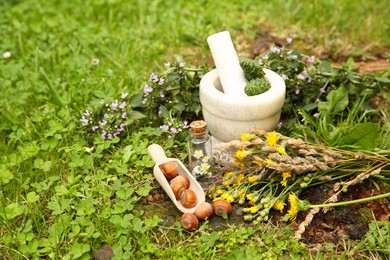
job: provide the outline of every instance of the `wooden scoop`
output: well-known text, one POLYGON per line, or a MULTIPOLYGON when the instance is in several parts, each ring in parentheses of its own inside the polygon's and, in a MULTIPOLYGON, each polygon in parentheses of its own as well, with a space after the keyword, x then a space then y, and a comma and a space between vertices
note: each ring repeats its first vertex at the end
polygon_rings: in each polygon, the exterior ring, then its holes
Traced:
POLYGON ((183 213, 194 213, 197 206, 206 201, 203 188, 201 186, 183 164, 181 161, 175 158, 167 158, 166 154, 161 146, 156 144, 153 144, 148 147, 148 152, 155 164, 153 172, 156 179, 165 191, 177 208, 183 213), (197 204, 191 208, 187 208, 183 206, 180 200, 176 200, 175 196, 170 186, 169 182, 163 173, 160 167, 162 164, 167 162, 176 162, 178 166, 178 174, 186 177, 189 179, 190 183, 189 189, 193 191, 197 198, 197 204))

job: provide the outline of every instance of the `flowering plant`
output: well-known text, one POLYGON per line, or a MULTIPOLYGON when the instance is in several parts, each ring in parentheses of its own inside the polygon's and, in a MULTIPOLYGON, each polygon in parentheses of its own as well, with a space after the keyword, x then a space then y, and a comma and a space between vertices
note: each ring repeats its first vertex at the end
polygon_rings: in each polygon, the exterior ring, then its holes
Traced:
POLYGON ((131 105, 129 101, 128 93, 122 93, 121 98, 107 103, 103 100, 100 101, 98 105, 90 109, 85 110, 81 117, 80 121, 82 125, 88 134, 92 134, 92 136, 97 135, 102 140, 110 140, 116 137, 120 137, 129 125, 135 120, 143 118, 144 116, 143 114, 137 111, 133 110, 131 105))
POLYGON ((141 90, 143 109, 144 107, 144 113, 148 115, 148 118, 153 124, 162 125, 165 118, 180 118, 183 120, 181 121, 194 119, 193 117, 199 116, 201 109, 199 97, 199 83, 202 76, 209 70, 206 65, 202 65, 197 68, 188 68, 185 63, 179 57, 176 61, 164 63, 168 69, 162 73, 151 73, 148 81, 141 90))
MULTIPOLYGON (((384 179, 390 172, 390 156, 385 150, 383 154, 365 154, 337 149, 321 145, 308 144, 301 140, 284 136, 276 132, 267 132, 260 130, 253 130, 251 134, 243 134, 241 140, 217 145, 214 150, 217 163, 224 165, 225 174, 219 184, 210 188, 207 195, 212 199, 217 199, 221 197, 229 201, 244 205, 245 220, 258 222, 268 220, 270 210, 274 209, 286 214, 283 220, 295 220, 299 211, 310 209, 308 202, 299 200, 298 196, 303 189, 319 184, 325 181, 332 181, 350 178, 349 181, 340 182, 337 190, 345 190, 350 186, 360 182, 369 176, 381 174, 384 179), (290 206, 286 213, 285 208, 288 202, 290 206), (354 166, 355 171, 350 171, 351 164, 354 166)), ((337 195, 328 202, 337 202, 337 195)))

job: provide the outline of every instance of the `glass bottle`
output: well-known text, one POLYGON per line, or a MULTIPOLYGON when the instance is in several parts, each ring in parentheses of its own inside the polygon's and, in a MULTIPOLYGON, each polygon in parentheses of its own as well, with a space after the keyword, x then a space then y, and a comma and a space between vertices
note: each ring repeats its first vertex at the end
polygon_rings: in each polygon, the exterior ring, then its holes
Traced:
POLYGON ((188 141, 189 170, 193 175, 198 180, 204 177, 211 176, 212 156, 212 150, 211 139, 208 133, 206 122, 202 120, 193 121, 190 125, 190 135, 188 141))

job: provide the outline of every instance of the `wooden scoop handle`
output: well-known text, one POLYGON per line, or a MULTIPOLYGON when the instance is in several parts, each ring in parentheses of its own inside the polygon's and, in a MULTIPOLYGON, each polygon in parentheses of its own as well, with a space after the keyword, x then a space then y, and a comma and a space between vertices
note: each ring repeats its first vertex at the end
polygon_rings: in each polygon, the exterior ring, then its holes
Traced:
POLYGON ((163 149, 160 145, 156 144, 150 144, 152 145, 148 146, 148 152, 154 162, 157 164, 162 161, 166 159, 167 159, 167 157, 163 149))

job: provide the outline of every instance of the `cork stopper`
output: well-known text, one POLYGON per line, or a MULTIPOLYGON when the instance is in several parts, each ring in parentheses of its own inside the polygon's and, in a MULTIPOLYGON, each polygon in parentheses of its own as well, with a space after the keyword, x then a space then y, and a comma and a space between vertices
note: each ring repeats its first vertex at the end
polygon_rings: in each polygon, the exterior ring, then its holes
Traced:
POLYGON ((193 136, 200 136, 204 134, 206 132, 207 126, 206 122, 202 120, 199 120, 191 122, 190 126, 191 132, 193 136))

